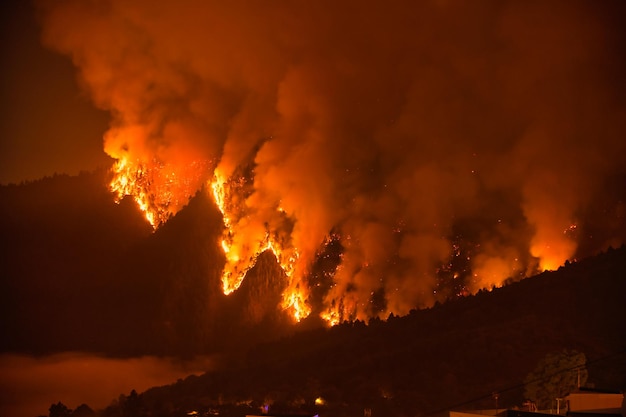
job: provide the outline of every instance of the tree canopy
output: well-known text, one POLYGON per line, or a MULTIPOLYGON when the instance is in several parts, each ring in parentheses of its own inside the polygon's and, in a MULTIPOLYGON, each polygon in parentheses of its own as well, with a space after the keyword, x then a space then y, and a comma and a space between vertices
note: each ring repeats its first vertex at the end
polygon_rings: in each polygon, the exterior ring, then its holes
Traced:
POLYGON ((587 380, 588 374, 586 367, 586 357, 584 353, 574 350, 569 350, 565 349, 561 351, 547 354, 537 365, 535 369, 527 375, 524 382, 525 388, 525 396, 530 400, 534 401, 539 409, 548 409, 560 399, 576 388, 585 384, 587 380))

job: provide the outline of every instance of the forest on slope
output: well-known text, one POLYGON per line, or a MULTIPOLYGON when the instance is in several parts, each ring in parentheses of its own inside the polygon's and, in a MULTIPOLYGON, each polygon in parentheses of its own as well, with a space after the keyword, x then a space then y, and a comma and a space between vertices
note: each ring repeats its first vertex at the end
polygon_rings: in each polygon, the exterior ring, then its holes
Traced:
POLYGON ((25 352, 33 354, 46 354, 71 350, 102 353, 115 356, 158 355, 185 356, 210 353, 239 346, 240 337, 264 339, 271 335, 283 334, 291 324, 291 320, 275 308, 284 284, 276 260, 266 255, 251 272, 251 279, 237 293, 227 297, 222 294, 219 277, 224 258, 217 246, 223 225, 220 214, 206 192, 200 192, 182 212, 154 232, 131 199, 127 198, 116 204, 106 185, 111 175, 104 171, 73 176, 60 175, 18 185, 0 186, 0 226, 2 233, 0 292, 0 330, 9 336, 0 340, 0 352, 25 352))
POLYGON ((198 354, 219 354, 221 368, 165 387, 121 397, 102 415, 123 415, 132 404, 135 415, 171 416, 195 410, 221 410, 221 415, 239 415, 269 402, 274 410, 290 412, 322 411, 327 415, 351 415, 369 407, 375 415, 430 415, 455 407, 492 407, 492 392, 499 392, 500 404, 519 404, 523 399, 522 380, 546 354, 572 348, 585 354, 588 360, 589 381, 599 387, 626 389, 626 248, 621 247, 500 288, 450 300, 426 310, 414 310, 408 316, 346 323, 328 329, 312 318, 297 326, 276 307, 285 283, 274 257, 265 253, 237 292, 226 298, 220 290, 219 279, 223 258, 217 246, 222 227, 220 214, 205 191, 195 196, 186 208, 157 231, 153 231, 129 198, 116 205, 106 187, 110 174, 104 171, 72 177, 61 175, 19 185, 0 186, 0 219, 2 230, 0 309, 1 351, 41 355, 72 350, 122 357, 150 354, 189 357, 198 354), (316 397, 325 398, 325 405, 314 405, 316 397))
POLYGON ((335 327, 315 329, 249 348, 245 355, 224 357, 222 368, 199 376, 191 376, 170 386, 156 387, 138 395, 123 397, 102 413, 109 416, 121 416, 132 398, 137 415, 172 416, 198 410, 202 413, 239 416, 259 411, 265 404, 278 413, 317 413, 329 416, 359 415, 369 408, 374 416, 422 416, 445 415, 451 409, 495 408, 494 394, 498 394, 499 408, 521 406, 524 399, 524 379, 546 355, 566 351, 582 352, 587 357, 588 386, 620 391, 626 388, 626 309, 626 248, 622 247, 501 288, 450 301, 426 310, 414 310, 408 316, 343 324, 335 327), (321 397, 325 403, 314 402, 321 397))

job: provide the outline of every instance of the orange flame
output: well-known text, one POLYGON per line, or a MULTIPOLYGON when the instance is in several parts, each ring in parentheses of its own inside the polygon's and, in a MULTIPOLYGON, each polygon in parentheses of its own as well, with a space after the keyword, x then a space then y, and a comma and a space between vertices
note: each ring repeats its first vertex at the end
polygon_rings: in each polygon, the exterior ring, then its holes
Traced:
POLYGON ((542 271, 548 271, 555 270, 564 264, 566 260, 570 260, 575 253, 576 249, 576 241, 569 236, 576 231, 577 225, 574 222, 562 231, 556 230, 545 231, 540 235, 536 236, 531 243, 530 251, 532 255, 539 259, 539 269, 542 271))
POLYGON ((330 309, 320 314, 320 317, 327 322, 330 327, 334 326, 339 324, 340 322, 339 313, 336 311, 330 309))
POLYGON ((308 317, 311 312, 310 308, 306 302, 306 299, 303 292, 302 292, 298 288, 283 292, 283 300, 282 305, 283 309, 289 311, 292 315, 296 321, 300 321, 305 318, 308 317))
POLYGON ((211 186, 215 203, 222 214, 225 228, 221 242, 221 246, 225 256, 226 262, 222 276, 222 291, 227 295, 238 289, 242 283, 248 271, 254 266, 259 255, 266 251, 272 251, 288 280, 288 285, 282 295, 282 308, 290 313, 295 320, 299 321, 309 315, 311 310, 306 301, 306 293, 300 285, 294 279, 294 273, 299 256, 297 248, 284 248, 277 240, 266 225, 262 233, 251 230, 243 230, 249 225, 245 215, 241 218, 234 213, 241 207, 231 207, 233 198, 226 177, 216 168, 211 186), (243 233, 238 233, 241 228, 243 233))
MULTIPOLYGON (((272 252, 285 274, 288 282, 282 296, 281 307, 298 322, 310 315, 311 309, 307 302, 309 290, 301 278, 304 270, 298 249, 278 238, 278 234, 271 224, 255 217, 264 217, 245 205, 245 196, 238 195, 242 179, 227 178, 217 168, 210 185, 215 203, 222 214, 225 228, 220 243, 226 260, 221 279, 223 293, 227 295, 237 290, 260 255, 266 251, 272 252)), ((114 174, 110 187, 115 194, 118 202, 126 196, 131 196, 154 229, 158 228, 181 209, 198 189, 206 170, 207 162, 194 162, 183 167, 152 160, 132 159, 126 156, 117 160, 112 169, 114 174)), ((564 230, 544 231, 533 239, 530 249, 531 255, 538 259, 540 270, 555 270, 574 254, 575 244, 570 235, 576 231, 576 224, 572 224, 564 230)), ((479 258, 474 277, 474 290, 484 287, 500 286, 513 267, 509 257, 492 257, 479 258)), ((332 327, 352 316, 351 309, 340 303, 327 308, 319 316, 332 327)), ((277 205, 274 212, 286 219, 287 214, 277 205)), ((339 265, 336 273, 342 269, 339 265)))
POLYGON ((203 174, 206 168, 206 161, 195 161, 181 168, 155 161, 132 160, 126 157, 122 157, 116 161, 112 169, 114 176, 109 185, 112 192, 116 194, 116 202, 120 202, 125 196, 131 196, 143 213, 146 219, 155 229, 164 223, 186 205, 191 197, 197 190, 203 174))
POLYGON ((226 204, 227 199, 226 184, 226 179, 217 169, 214 174, 214 179, 211 184, 214 200, 222 215, 225 228, 224 235, 221 241, 221 246, 226 258, 226 264, 222 276, 222 291, 227 295, 238 289, 248 271, 253 265, 255 259, 242 260, 240 256, 240 250, 233 242, 233 234, 231 230, 232 227, 226 204))

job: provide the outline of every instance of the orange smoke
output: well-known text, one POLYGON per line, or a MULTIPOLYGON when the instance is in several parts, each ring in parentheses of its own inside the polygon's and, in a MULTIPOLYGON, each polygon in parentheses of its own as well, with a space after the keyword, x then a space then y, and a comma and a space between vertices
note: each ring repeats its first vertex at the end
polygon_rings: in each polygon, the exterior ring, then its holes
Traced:
MULTIPOLYGON (((111 187, 118 197, 132 196, 155 228, 177 213, 197 191, 206 186, 223 215, 224 231, 218 242, 224 252, 223 291, 228 294, 238 289, 261 253, 270 250, 284 270, 285 282, 282 305, 298 320, 315 311, 329 322, 408 313, 412 308, 428 306, 435 302, 443 274, 462 284, 460 293, 500 285, 508 278, 554 268, 579 255, 580 242, 592 234, 564 232, 574 223, 581 231, 593 224, 604 231, 603 237, 583 245, 588 251, 625 238, 623 229, 598 226, 603 220, 585 218, 585 213, 618 213, 611 205, 620 198, 602 200, 607 207, 599 209, 593 195, 624 173, 626 93, 618 81, 624 72, 623 39, 619 37, 619 5, 601 2, 480 2, 401 1, 392 7, 375 2, 317 2, 270 5, 264 2, 186 0, 181 3, 134 0, 126 2, 42 1, 45 43, 72 58, 95 105, 112 113, 112 127, 105 137, 105 151, 117 160, 111 187), (341 249, 340 263, 328 282, 317 282, 313 266, 330 233, 337 234, 341 249), (462 251, 453 248, 456 241, 468 242, 462 251)), ((611 217, 606 224, 624 222, 611 217)))

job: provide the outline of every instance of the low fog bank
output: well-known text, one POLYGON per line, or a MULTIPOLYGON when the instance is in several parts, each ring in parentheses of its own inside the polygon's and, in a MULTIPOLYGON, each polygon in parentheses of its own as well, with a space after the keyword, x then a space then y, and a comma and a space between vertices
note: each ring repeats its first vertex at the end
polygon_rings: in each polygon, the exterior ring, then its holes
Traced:
POLYGON ((0 416, 33 417, 48 414, 49 406, 60 401, 68 407, 74 409, 84 403, 96 410, 106 407, 121 394, 127 395, 132 389, 141 392, 151 387, 165 385, 192 374, 200 374, 214 367, 214 357, 201 357, 190 360, 181 360, 177 358, 148 356, 128 358, 108 358, 86 353, 69 352, 40 357, 14 354, 0 354, 0 416))

